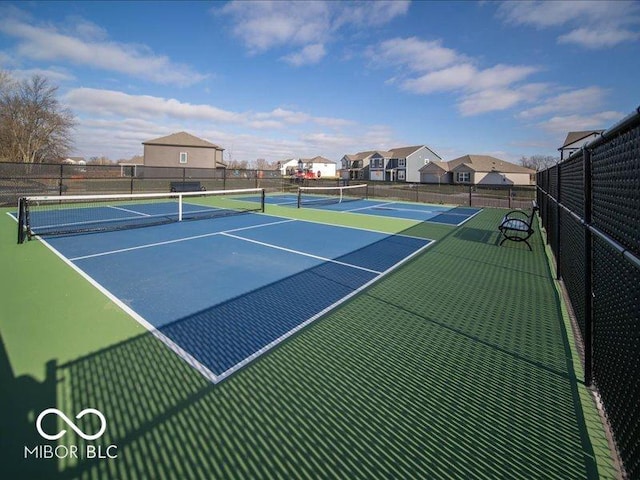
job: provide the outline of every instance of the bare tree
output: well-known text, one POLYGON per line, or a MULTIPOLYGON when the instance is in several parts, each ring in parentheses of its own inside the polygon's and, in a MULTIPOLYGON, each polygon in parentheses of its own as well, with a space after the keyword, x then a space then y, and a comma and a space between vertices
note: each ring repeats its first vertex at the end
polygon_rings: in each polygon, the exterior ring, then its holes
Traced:
POLYGON ((559 161, 559 157, 548 156, 538 155, 534 155, 530 157, 525 157, 523 156, 520 160, 520 164, 525 167, 533 169, 537 171, 541 171, 554 165, 559 161))
POLYGON ((32 164, 54 159, 67 155, 72 145, 72 132, 75 122, 71 111, 63 107, 56 98, 57 87, 51 86, 45 77, 35 75, 31 78, 0 89, 0 158, 10 161, 15 161, 32 164))

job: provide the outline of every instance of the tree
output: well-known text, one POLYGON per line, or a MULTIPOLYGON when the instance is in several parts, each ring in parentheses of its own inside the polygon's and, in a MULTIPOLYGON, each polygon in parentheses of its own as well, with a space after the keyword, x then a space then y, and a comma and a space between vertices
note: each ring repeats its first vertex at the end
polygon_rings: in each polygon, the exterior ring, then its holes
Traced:
POLYGON ((541 171, 554 165, 559 161, 559 157, 548 156, 538 155, 534 155, 530 157, 525 157, 523 156, 520 160, 520 164, 525 167, 533 169, 537 171, 541 171))
POLYGON ((63 107, 56 98, 57 87, 51 86, 45 77, 35 75, 29 79, 14 83, 0 77, 0 158, 30 164, 38 163, 67 155, 72 145, 72 132, 75 122, 71 111, 63 107))

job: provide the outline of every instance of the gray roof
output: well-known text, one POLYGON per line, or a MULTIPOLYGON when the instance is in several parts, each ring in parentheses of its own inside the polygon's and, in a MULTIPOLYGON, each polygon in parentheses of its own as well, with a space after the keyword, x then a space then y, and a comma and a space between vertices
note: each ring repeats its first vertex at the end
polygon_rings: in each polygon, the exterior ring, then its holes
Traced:
POLYGON ((212 148, 219 150, 224 150, 222 147, 197 137, 186 132, 179 132, 170 135, 143 142, 143 145, 154 145, 177 146, 191 147, 212 148))
POLYGON ((418 150, 424 146, 422 145, 416 145, 418 146, 413 146, 394 148, 389 151, 392 153, 393 158, 405 158, 418 150))

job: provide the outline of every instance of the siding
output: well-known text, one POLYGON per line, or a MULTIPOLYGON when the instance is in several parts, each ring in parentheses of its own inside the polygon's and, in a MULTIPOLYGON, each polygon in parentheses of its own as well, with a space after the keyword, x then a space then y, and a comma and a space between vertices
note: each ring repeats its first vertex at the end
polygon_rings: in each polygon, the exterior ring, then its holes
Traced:
POLYGON ((154 145, 144 145, 144 165, 149 166, 176 167, 205 168, 216 168, 216 160, 222 163, 222 151, 211 148, 176 146, 154 145), (186 164, 181 164, 179 160, 180 152, 188 152, 188 159, 186 164))

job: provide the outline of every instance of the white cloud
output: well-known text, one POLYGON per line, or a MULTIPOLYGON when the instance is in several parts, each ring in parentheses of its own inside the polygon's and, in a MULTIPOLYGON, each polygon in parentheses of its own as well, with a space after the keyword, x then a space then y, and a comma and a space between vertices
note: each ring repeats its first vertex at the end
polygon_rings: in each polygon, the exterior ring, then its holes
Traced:
POLYGON ((415 37, 390 39, 368 49, 366 53, 375 66, 395 66, 399 73, 385 83, 399 85, 402 90, 418 94, 429 94, 439 92, 455 92, 459 95, 458 108, 463 116, 477 115, 485 112, 510 108, 521 102, 530 101, 538 95, 539 84, 520 85, 522 81, 541 69, 535 66, 498 64, 484 69, 479 68, 475 60, 450 48, 445 47, 440 40, 428 41, 415 37))
POLYGON ((606 129, 613 123, 623 118, 625 115, 622 113, 614 111, 603 111, 605 112, 591 113, 586 115, 578 114, 555 116, 540 123, 539 126, 548 132, 562 133, 566 134, 567 131, 576 131, 594 129, 606 129))
POLYGON ((518 114, 519 118, 526 119, 561 112, 583 112, 599 108, 603 102, 606 90, 596 86, 573 90, 549 97, 532 108, 523 111, 518 114))
POLYGON ((462 63, 468 61, 466 57, 449 48, 443 47, 441 40, 428 41, 413 37, 408 38, 395 38, 383 41, 378 46, 367 49, 367 56, 377 65, 381 66, 390 65, 407 67, 416 72, 431 71, 441 69, 457 63, 462 63))
POLYGON ((132 95, 122 92, 110 90, 86 88, 78 88, 68 92, 64 99, 72 109, 101 115, 113 115, 137 118, 154 118, 163 117, 237 123, 244 120, 244 115, 224 110, 208 105, 195 105, 181 102, 177 100, 144 95, 132 95))
POLYGON ((558 37, 558 43, 570 43, 577 44, 590 49, 596 49, 612 47, 620 43, 635 41, 640 39, 640 32, 634 32, 629 30, 614 28, 609 29, 603 28, 579 28, 558 37))
POLYGON ((323 44, 312 44, 304 47, 299 52, 293 53, 283 57, 283 60, 295 66, 299 66, 318 63, 326 54, 326 51, 323 44))
POLYGON ((173 62, 166 56, 154 54, 145 46, 120 43, 104 40, 105 33, 96 26, 88 22, 78 25, 79 30, 71 34, 62 32, 56 28, 36 26, 16 19, 0 23, 0 32, 19 40, 15 52, 18 56, 43 61, 65 61, 70 63, 128 75, 157 83, 184 86, 192 85, 205 79, 206 75, 197 72, 190 67, 173 62))
POLYGON ((234 154, 237 158, 250 160, 260 157, 275 159, 284 158, 284 152, 293 155, 344 154, 348 147, 361 142, 364 137, 374 143, 389 136, 389 132, 374 128, 365 129, 365 134, 360 133, 361 126, 350 120, 338 118, 315 116, 305 112, 279 107, 267 112, 234 112, 203 104, 192 104, 173 99, 143 95, 133 95, 119 91, 84 88, 78 88, 68 92, 63 99, 78 115, 78 148, 85 156, 102 155, 120 158, 139 153, 139 146, 142 141, 184 130, 225 146, 235 144, 234 154), (252 143, 244 145, 238 141, 239 136, 231 133, 238 129, 243 129, 249 132, 254 131, 255 135, 247 134, 243 137, 252 143), (260 132, 269 130, 270 137, 280 137, 279 141, 263 137, 260 132), (322 138, 334 140, 323 146, 322 138), (327 131, 317 131, 318 127, 327 128, 327 131), (206 136, 201 132, 214 132, 206 136), (350 129, 357 133, 345 133, 350 129), (212 125, 220 130, 211 130, 212 125), (283 140, 292 136, 298 138, 283 140))
POLYGON ((624 42, 631 42, 640 39, 638 28, 640 24, 640 3, 632 1, 542 1, 516 2, 511 1, 500 4, 497 11, 497 16, 507 24, 517 26, 531 26, 539 29, 554 28, 562 28, 564 32, 558 38, 558 43, 568 43, 591 49, 609 48, 624 42))
POLYGON ((312 1, 292 1, 258 2, 233 1, 220 8, 213 8, 212 13, 227 15, 231 20, 233 34, 243 42, 250 54, 258 54, 273 48, 297 48, 298 50, 283 56, 282 59, 297 66, 319 62, 326 54, 326 44, 342 31, 350 27, 363 28, 381 25, 389 22, 396 17, 407 13, 409 5, 407 1, 395 1, 363 2, 353 3, 316 0, 312 1))
POLYGON ((242 40, 251 53, 259 53, 274 47, 290 44, 297 46, 325 41, 331 28, 329 5, 323 2, 312 1, 308 2, 243 2, 233 1, 224 6, 220 12, 231 17, 234 24, 232 29, 234 34, 242 40))
POLYGON ((75 80, 75 76, 68 72, 67 70, 59 68, 51 68, 47 69, 41 68, 34 68, 30 69, 15 69, 8 71, 16 80, 28 79, 36 75, 46 77, 48 80, 56 83, 67 82, 75 80))
POLYGON ((460 64, 432 72, 426 74, 416 78, 410 78, 401 83, 404 89, 413 93, 424 94, 442 91, 448 91, 460 89, 467 87, 472 83, 477 72, 476 68, 468 64, 460 64))

